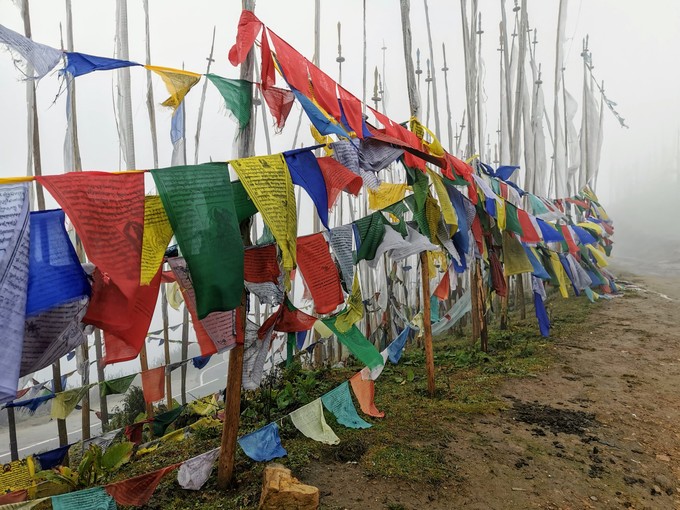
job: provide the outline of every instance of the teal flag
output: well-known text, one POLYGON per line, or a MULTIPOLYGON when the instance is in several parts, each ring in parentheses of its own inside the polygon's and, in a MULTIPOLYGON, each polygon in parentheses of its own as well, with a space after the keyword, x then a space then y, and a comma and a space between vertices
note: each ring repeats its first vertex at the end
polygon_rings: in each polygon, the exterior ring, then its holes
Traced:
POLYGON ((81 510, 86 509, 109 510, 117 510, 117 505, 111 496, 107 493, 102 486, 55 496, 52 496, 51 501, 53 510, 81 510))
POLYGON ((370 428, 371 424, 363 420, 358 414, 352 400, 349 388, 349 383, 346 381, 321 397, 322 403, 335 417, 339 423, 349 428, 359 429, 370 428))
POLYGON ((186 260, 195 292, 198 317, 203 320, 211 312, 232 310, 240 306, 244 279, 244 251, 227 166, 223 163, 210 163, 196 166, 180 166, 150 171, 153 177, 182 254, 186 260))
POLYGON ((336 336, 339 341, 348 348, 355 357, 371 369, 383 364, 385 364, 381 355, 372 343, 368 341, 358 328, 354 324, 347 332, 342 333, 337 330, 335 326, 336 317, 321 320, 336 336))

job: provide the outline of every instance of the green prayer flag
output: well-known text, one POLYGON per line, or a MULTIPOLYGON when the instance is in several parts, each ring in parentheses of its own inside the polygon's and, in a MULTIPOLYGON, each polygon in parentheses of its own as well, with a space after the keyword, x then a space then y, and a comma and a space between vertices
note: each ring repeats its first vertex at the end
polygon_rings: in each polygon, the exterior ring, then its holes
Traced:
POLYGON ((180 406, 161 414, 155 416, 153 420, 152 426, 152 430, 155 437, 161 437, 165 434, 166 430, 181 414, 185 408, 185 406, 180 406))
POLYGON ((368 423, 359 416, 353 403, 349 388, 349 382, 347 380, 321 397, 322 403, 335 417, 338 422, 346 427, 355 429, 364 428, 370 428, 371 424, 368 423))
POLYGON ((406 222, 404 220, 404 216, 408 209, 403 199, 393 204, 381 210, 390 213, 396 217, 400 221, 396 224, 391 224, 393 228, 399 232, 403 237, 407 237, 408 233, 406 226, 406 222))
POLYGON ((419 209, 424 209, 426 198, 428 194, 429 182, 427 175, 418 170, 407 167, 407 183, 412 186, 418 210, 419 209))
POLYGON ((51 417, 55 419, 66 419, 71 413, 89 390, 90 386, 85 386, 63 392, 57 393, 51 404, 51 417))
POLYGON ((431 239, 431 235, 426 215, 426 211, 425 206, 419 209, 416 202, 415 195, 410 195, 403 200, 411 210, 413 215, 413 218, 416 222, 419 230, 421 234, 425 235, 429 239, 431 239))
POLYGON ((245 80, 228 79, 212 74, 205 75, 215 86, 222 96, 225 101, 226 108, 232 113, 238 122, 242 131, 250 121, 252 108, 252 83, 245 80))
POLYGON ((186 260, 195 292, 198 318, 203 319, 212 312, 232 310, 240 306, 244 282, 244 250, 234 204, 232 187, 225 163, 209 163, 195 166, 180 166, 163 169, 150 170, 156 185, 182 254, 186 260))
POLYGON ((387 222, 384 217, 379 211, 355 221, 354 223, 358 231, 360 240, 360 246, 356 255, 356 260, 357 264, 361 260, 374 260, 377 249, 384 237, 384 226, 387 222))
POLYGON ((358 328, 354 324, 347 332, 343 333, 338 331, 335 325, 336 317, 321 320, 336 336, 339 341, 348 348, 353 355, 360 361, 372 369, 385 363, 381 355, 372 343, 368 341, 358 328))
POLYGON ((121 394, 126 393, 137 374, 132 374, 130 375, 106 381, 99 382, 100 390, 100 396, 103 397, 114 394, 121 394))
POLYGON ((518 212, 517 207, 510 203, 511 202, 506 201, 506 230, 509 230, 521 236, 523 235, 523 231, 520 224, 518 216, 518 212))

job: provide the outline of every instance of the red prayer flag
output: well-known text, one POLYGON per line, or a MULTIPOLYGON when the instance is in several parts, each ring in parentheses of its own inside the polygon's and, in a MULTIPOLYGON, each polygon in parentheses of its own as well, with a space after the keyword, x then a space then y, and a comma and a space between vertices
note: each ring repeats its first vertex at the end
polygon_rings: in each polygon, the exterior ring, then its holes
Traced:
POLYGON ((275 68, 267 34, 267 29, 265 28, 262 33, 261 42, 261 88, 264 90, 268 89, 274 85, 276 80, 275 72, 275 68))
POLYGON ((263 283, 270 282, 277 283, 280 275, 281 271, 277 257, 276 245, 270 244, 271 245, 247 247, 245 251, 244 267, 245 281, 252 283, 263 283))
POLYGON ((470 176, 473 172, 473 168, 467 163, 459 159, 452 155, 447 153, 446 158, 449 163, 456 173, 461 176, 470 176))
POLYGON ((338 86, 339 93, 343 111, 350 128, 354 131, 357 137, 363 138, 363 124, 362 105, 361 101, 351 94, 341 86, 338 86))
POLYGON ((445 300, 449 297, 450 293, 450 279, 448 271, 443 275, 443 277, 433 294, 435 296, 440 300, 445 300))
POLYGON ((281 131, 285 125, 288 116, 292 108, 295 98, 293 92, 289 90, 271 86, 267 88, 261 87, 262 94, 270 110, 271 115, 275 120, 276 130, 281 131))
POLYGON ((289 84, 303 94, 308 97, 310 96, 308 75, 307 70, 307 60, 296 50, 272 31, 268 30, 270 36, 274 45, 277 60, 287 82, 289 84))
POLYGON ((370 416, 381 418, 385 416, 385 412, 381 412, 375 407, 374 398, 375 389, 373 380, 363 380, 360 371, 350 379, 350 381, 353 391, 360 405, 362 412, 370 416))
POLYGON ((146 403, 151 403, 159 401, 163 399, 165 395, 165 366, 161 366, 154 369, 143 371, 141 374, 142 384, 144 399, 146 403))
POLYGON ((331 257, 327 241, 321 233, 299 237, 297 243, 297 263, 313 298, 315 312, 319 314, 325 314, 333 312, 338 306, 344 302, 344 297, 336 265, 331 257))
POLYGON ((572 255, 580 254, 580 251, 576 245, 569 229, 567 225, 560 225, 560 228, 568 247, 569 251, 572 255))
POLYGON ((341 115, 338 100, 336 93, 336 82, 325 73, 309 62, 308 67, 312 84, 314 97, 324 110, 337 120, 340 121, 341 115))
POLYGON ((177 463, 155 471, 137 476, 133 478, 110 484, 105 486, 105 490, 115 500, 118 505, 127 506, 144 506, 150 499, 161 480, 165 475, 179 467, 182 463, 177 463))
POLYGON ((531 221, 529 216, 527 212, 522 209, 517 208, 519 222, 522 230, 521 240, 526 243, 538 243, 542 240, 531 221))
POLYGON ((19 503, 24 502, 28 500, 28 490, 24 489, 2 494, 0 497, 0 505, 7 505, 13 503, 19 503))
POLYGON ((479 216, 475 215, 472 224, 471 229, 477 245, 480 254, 484 254, 484 244, 482 227, 480 221, 479 216))
POLYGON ((284 332, 293 332, 306 331, 312 328, 317 318, 309 315, 294 307, 286 297, 277 311, 267 318, 258 331, 258 338, 263 339, 273 327, 274 331, 284 332))
POLYGON ((362 188, 363 182, 362 178, 358 175, 354 173, 332 157, 319 157, 317 161, 326 185, 329 208, 333 206, 340 192, 345 191, 356 196, 362 188))
POLYGON ((507 297, 507 287, 502 265, 495 250, 489 250, 489 257, 491 272, 492 287, 499 297, 507 297))
POLYGON ((263 23, 256 17, 252 11, 247 10, 243 10, 239 19, 237 35, 235 44, 231 48, 228 55, 230 63, 234 66, 241 64, 245 59, 253 45, 263 23))

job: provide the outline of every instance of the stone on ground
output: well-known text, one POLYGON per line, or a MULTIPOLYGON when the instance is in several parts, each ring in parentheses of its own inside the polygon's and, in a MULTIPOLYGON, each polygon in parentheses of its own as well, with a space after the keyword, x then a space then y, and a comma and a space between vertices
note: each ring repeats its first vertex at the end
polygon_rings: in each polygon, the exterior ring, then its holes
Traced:
POLYGON ((263 475, 263 487, 259 504, 259 510, 316 510, 319 506, 319 499, 320 497, 318 488, 300 483, 296 478, 292 476, 291 471, 280 464, 272 463, 265 468, 263 475))

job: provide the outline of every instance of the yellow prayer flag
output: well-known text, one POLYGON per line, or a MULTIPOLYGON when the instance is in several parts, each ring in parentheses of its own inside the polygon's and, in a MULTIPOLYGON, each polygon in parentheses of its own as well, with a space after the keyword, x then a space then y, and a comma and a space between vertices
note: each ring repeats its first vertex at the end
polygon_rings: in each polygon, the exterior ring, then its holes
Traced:
POLYGON ((447 224, 455 227, 453 231, 457 230, 458 224, 458 220, 456 212, 452 204, 445 186, 441 177, 430 169, 428 167, 428 174, 433 183, 439 202, 444 219, 447 224))
POLYGON ((319 334, 320 338, 328 338, 334 335, 331 329, 326 326, 321 320, 317 320, 313 325, 313 329, 319 334))
POLYGON ((162 78, 170 95, 170 97, 163 102, 162 105, 176 109, 189 91, 201 78, 200 74, 182 70, 158 66, 144 65, 145 68, 154 72, 162 78))
POLYGON ((171 307, 175 310, 179 310, 181 303, 184 301, 179 284, 176 281, 171 283, 168 288, 166 293, 168 301, 171 307))
POLYGON ((369 208, 373 210, 379 210, 389 206, 403 199, 405 195, 408 185, 404 183, 400 184, 394 184, 386 182, 382 182, 377 188, 368 188, 369 208))
POLYGON ((54 419, 66 419, 71 413, 89 390, 91 385, 86 386, 62 392, 57 393, 51 404, 51 417, 54 419))
POLYGON ((502 238, 503 259, 504 267, 504 273, 506 277, 523 273, 531 273, 534 269, 519 240, 507 231, 503 231, 502 238))
POLYGON ((353 284, 351 293, 347 300, 346 309, 336 317, 335 328, 341 333, 345 333, 357 322, 364 316, 364 310, 363 301, 359 282, 358 271, 355 271, 353 284))
POLYGON ((498 228, 503 232, 506 228, 506 213, 505 200, 501 198, 496 200, 496 206, 497 218, 498 228))
POLYGON ((327 156, 332 155, 334 151, 329 144, 333 142, 332 137, 327 135, 322 135, 316 128, 313 124, 310 124, 310 130, 313 137, 317 144, 323 144, 325 145, 324 149, 327 156))
POLYGON ((431 237, 434 241, 437 238, 436 234, 438 230, 439 223, 441 216, 441 211, 438 203, 436 199, 428 195, 425 204, 425 214, 429 230, 430 230, 431 237))
POLYGON ((292 181, 283 154, 238 159, 229 162, 237 173, 242 184, 274 236, 282 253, 283 267, 287 274, 294 269, 296 261, 297 225, 296 205, 292 181))
POLYGON ((551 251, 550 254, 551 264, 559 282, 559 289, 561 294, 564 299, 569 297, 567 284, 568 278, 562 265, 557 253, 551 251))
POLYGON ((596 232, 601 236, 603 235, 604 231, 602 227, 596 223, 588 221, 584 222, 581 222, 577 224, 579 226, 583 228, 594 230, 596 232))
POLYGON ((24 459, 13 461, 3 465, 3 469, 0 473, 0 491, 3 493, 27 489, 34 487, 34 482, 33 477, 35 474, 35 467, 33 458, 30 456, 24 459))
POLYGON ((167 247, 172 238, 173 232, 166 213, 159 196, 146 196, 144 206, 144 225, 141 260, 140 285, 149 285, 153 279, 162 263, 165 253, 167 247))
POLYGON ((597 265, 602 268, 607 267, 608 263, 603 253, 599 250, 603 248, 597 249, 590 244, 586 245, 588 249, 597 261, 597 265))

